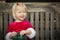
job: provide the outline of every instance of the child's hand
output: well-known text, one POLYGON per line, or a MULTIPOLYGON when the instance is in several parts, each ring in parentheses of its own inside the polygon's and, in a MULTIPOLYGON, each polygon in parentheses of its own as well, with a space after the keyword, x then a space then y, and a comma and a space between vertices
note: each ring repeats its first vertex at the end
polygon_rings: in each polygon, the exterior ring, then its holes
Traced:
POLYGON ((23 35, 27 33, 25 32, 27 31, 24 30, 20 31, 20 35, 23 36, 23 35))
POLYGON ((11 37, 16 36, 17 33, 15 31, 11 32, 11 33, 9 37, 9 38, 13 38, 11 37))
POLYGON ((29 35, 31 34, 31 31, 30 30, 26 30, 26 34, 29 35))
POLYGON ((14 31, 12 32, 12 36, 16 36, 17 33, 14 31))

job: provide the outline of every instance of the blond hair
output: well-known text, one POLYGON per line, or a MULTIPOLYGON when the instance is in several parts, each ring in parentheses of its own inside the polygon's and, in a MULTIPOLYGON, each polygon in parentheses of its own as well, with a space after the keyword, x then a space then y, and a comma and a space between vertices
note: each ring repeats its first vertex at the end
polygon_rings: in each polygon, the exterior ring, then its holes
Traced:
POLYGON ((15 11, 17 6, 21 6, 24 7, 26 12, 27 12, 27 7, 22 3, 14 3, 13 8, 12 6, 12 11, 13 17, 14 19, 18 19, 15 17, 15 11))

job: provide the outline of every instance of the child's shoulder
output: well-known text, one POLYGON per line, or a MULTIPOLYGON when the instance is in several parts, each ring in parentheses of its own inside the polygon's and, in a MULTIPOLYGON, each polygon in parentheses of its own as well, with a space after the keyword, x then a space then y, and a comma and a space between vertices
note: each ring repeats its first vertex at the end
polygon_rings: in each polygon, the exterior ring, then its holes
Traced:
POLYGON ((27 20, 24 20, 24 24, 29 24, 31 23, 27 20))
POLYGON ((15 24, 15 22, 13 21, 13 22, 8 23, 11 25, 15 24))
POLYGON ((27 20, 24 20, 25 23, 31 23, 27 20))

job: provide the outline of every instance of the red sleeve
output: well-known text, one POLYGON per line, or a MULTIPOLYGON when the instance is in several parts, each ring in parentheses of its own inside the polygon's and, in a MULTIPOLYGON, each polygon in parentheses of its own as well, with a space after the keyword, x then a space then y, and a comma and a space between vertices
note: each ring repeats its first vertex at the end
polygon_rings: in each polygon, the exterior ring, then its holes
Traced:
POLYGON ((31 23, 29 22, 27 22, 27 30, 29 28, 33 28, 31 23))
POLYGON ((12 32, 13 30, 13 23, 10 23, 8 27, 8 32, 12 32))

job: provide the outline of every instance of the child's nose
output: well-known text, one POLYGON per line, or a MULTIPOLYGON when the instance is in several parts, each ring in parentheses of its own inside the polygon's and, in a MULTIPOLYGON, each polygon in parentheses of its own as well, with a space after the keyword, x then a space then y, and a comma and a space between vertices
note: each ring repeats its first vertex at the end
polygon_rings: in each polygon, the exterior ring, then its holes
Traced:
POLYGON ((21 13, 21 15, 24 15, 24 13, 21 13))

